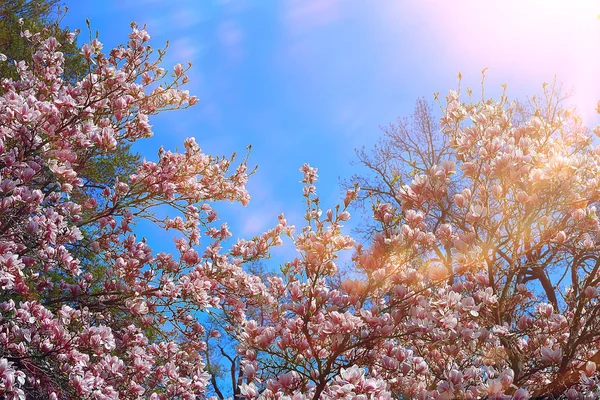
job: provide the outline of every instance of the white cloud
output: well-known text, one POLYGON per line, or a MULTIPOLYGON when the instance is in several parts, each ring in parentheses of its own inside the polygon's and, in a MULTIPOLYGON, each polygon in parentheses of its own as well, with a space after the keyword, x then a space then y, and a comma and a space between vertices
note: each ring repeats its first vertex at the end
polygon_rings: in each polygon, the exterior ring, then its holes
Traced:
POLYGON ((326 25, 338 19, 342 10, 342 2, 339 0, 289 0, 284 3, 283 12, 283 21, 288 30, 294 33, 298 33, 304 30, 307 30, 326 25))
POLYGON ((228 58, 238 61, 243 57, 243 46, 244 34, 239 24, 233 20, 225 20, 219 24, 218 31, 218 39, 228 58))

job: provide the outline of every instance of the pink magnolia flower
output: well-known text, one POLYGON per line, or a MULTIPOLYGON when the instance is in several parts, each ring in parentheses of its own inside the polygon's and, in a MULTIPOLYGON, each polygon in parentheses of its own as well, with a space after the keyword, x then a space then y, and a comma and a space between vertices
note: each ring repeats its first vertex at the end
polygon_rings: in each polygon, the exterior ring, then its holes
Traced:
POLYGON ((546 347, 542 347, 540 352, 541 356, 541 360, 543 363, 550 364, 559 364, 562 359, 562 349, 559 348, 555 349, 550 348, 546 347))

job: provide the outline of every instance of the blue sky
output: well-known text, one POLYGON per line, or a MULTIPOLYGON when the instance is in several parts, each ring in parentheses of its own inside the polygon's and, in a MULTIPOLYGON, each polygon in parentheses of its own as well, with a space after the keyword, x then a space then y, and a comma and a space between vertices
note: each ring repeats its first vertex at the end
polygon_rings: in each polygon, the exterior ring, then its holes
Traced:
POLYGON ((187 111, 168 113, 152 120, 156 136, 139 144, 136 150, 153 160, 160 144, 169 149, 181 148, 185 137, 194 136, 207 153, 216 155, 243 154, 247 145, 253 145, 249 163, 260 167, 248 185, 253 200, 245 210, 240 207, 225 207, 224 217, 238 236, 250 237, 276 224, 276 216, 283 211, 291 222, 302 227, 301 175, 297 170, 305 161, 320 169, 318 189, 325 207, 333 207, 343 196, 338 181, 362 170, 350 166, 356 147, 371 146, 380 136, 379 127, 411 113, 415 100, 422 95, 431 101, 434 93, 456 88, 456 76, 460 70, 466 84, 478 89, 481 69, 488 67, 486 92, 499 93, 499 84, 508 83, 510 96, 522 98, 537 92, 544 81, 552 81, 554 74, 576 93, 572 99, 589 122, 595 121, 593 111, 600 97, 600 2, 577 0, 440 1, 246 0, 181 0, 172 2, 161 0, 66 0, 69 11, 62 23, 83 30, 80 40, 86 37, 85 19, 89 17, 93 31, 97 29, 106 48, 125 41, 131 20, 146 25, 155 48, 171 41, 165 67, 190 60, 193 64, 188 89, 202 101, 187 111))

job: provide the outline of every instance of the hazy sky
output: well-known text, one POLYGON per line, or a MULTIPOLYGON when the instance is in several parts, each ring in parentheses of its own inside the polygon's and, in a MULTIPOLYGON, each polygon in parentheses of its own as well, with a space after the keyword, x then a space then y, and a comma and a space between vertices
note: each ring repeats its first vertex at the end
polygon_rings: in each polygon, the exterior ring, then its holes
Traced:
POLYGON ((523 97, 537 93, 543 81, 551 81, 555 75, 575 92, 573 99, 588 122, 595 121, 593 111, 600 99, 600 2, 575 0, 431 1, 254 0, 182 0, 176 1, 154 0, 66 0, 69 10, 64 22, 72 28, 82 28, 81 40, 86 37, 85 18, 90 18, 92 29, 99 31, 106 48, 125 41, 131 20, 146 25, 155 47, 171 41, 165 67, 190 60, 193 64, 188 89, 202 101, 187 111, 166 114, 151 121, 156 135, 136 148, 149 159, 154 159, 159 144, 169 149, 181 148, 184 138, 192 135, 209 154, 243 154, 247 145, 252 144, 250 165, 258 164, 259 170, 248 185, 253 199, 247 210, 227 206, 227 218, 237 235, 249 237, 275 225, 278 213, 285 212, 291 222, 301 226, 303 209, 299 168, 306 161, 319 169, 320 181, 318 188, 325 207, 333 207, 342 196, 337 177, 347 178, 361 169, 350 166, 356 148, 373 144, 380 136, 379 126, 394 122, 397 117, 409 115, 416 99, 422 96, 432 101, 434 91, 444 93, 457 86, 456 74, 460 71, 466 84, 478 89, 483 67, 488 67, 486 92, 498 93, 500 84, 507 83, 510 97, 523 97))

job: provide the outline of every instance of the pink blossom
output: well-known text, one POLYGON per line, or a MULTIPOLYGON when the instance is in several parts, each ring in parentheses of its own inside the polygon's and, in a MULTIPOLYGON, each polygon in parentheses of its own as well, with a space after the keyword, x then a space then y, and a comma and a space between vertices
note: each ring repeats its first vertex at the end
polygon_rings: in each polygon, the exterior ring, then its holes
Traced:
POLYGON ((542 347, 540 352, 541 356, 541 361, 548 364, 555 364, 559 363, 562 359, 562 351, 560 348, 556 349, 554 349, 546 347, 542 347))

